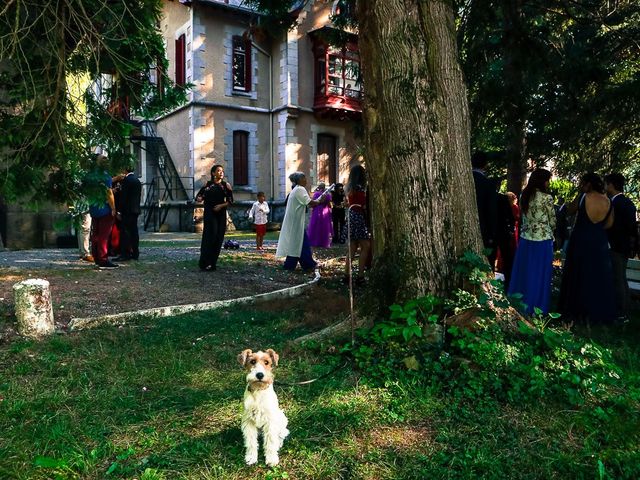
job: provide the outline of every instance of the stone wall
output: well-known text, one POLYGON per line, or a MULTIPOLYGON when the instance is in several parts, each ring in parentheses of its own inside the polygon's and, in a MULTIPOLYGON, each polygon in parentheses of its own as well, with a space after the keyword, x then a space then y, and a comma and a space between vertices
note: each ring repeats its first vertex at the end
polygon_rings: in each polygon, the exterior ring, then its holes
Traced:
POLYGON ((65 208, 53 205, 42 205, 38 211, 34 211, 24 206, 13 204, 6 206, 6 242, 5 247, 11 249, 25 249, 49 247, 55 247, 59 236, 68 236, 71 232, 71 226, 65 208))

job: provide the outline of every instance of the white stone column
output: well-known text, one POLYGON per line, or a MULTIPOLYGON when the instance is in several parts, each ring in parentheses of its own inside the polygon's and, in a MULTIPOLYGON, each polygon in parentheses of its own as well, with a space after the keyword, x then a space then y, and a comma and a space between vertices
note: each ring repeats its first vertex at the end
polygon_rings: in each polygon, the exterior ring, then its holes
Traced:
POLYGON ((46 279, 29 279, 18 283, 13 286, 15 303, 15 309, 17 321, 17 329, 19 334, 29 337, 39 337, 54 333, 54 322, 49 283, 46 279))

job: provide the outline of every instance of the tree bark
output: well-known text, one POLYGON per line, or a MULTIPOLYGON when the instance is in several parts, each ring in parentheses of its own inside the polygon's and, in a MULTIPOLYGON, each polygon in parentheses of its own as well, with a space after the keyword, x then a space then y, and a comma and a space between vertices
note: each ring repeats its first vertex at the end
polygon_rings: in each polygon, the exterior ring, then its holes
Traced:
POLYGON ((435 0, 360 0, 358 4, 359 42, 366 93, 364 113, 365 137, 365 161, 368 172, 372 214, 374 262, 372 281, 376 304, 385 309, 391 303, 432 293, 444 294, 460 283, 454 268, 455 261, 467 249, 481 252, 479 224, 470 164, 470 130, 466 89, 458 60, 452 2, 435 0))
POLYGON ((29 337, 39 337, 54 333, 54 328, 53 313, 49 286, 49 282, 42 279, 30 279, 18 283, 13 286, 15 303, 15 309, 17 321, 17 330, 19 334, 29 337))

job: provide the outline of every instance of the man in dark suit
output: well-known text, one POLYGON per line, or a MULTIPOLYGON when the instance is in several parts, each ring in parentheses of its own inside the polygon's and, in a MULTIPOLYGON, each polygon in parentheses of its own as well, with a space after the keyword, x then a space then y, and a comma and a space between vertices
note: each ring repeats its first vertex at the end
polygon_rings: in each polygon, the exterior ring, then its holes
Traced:
POLYGON ((489 259, 492 269, 494 266, 496 251, 497 209, 497 194, 494 182, 487 177, 485 171, 488 161, 487 155, 483 152, 475 151, 471 158, 473 173, 480 226, 482 238, 485 249, 491 249, 489 259))
POLYGON ((139 249, 138 218, 141 211, 140 206, 142 188, 141 183, 134 173, 132 168, 127 168, 126 175, 122 181, 119 204, 121 209, 118 213, 121 223, 120 256, 116 259, 119 261, 137 260, 139 257, 139 249))
POLYGON ((610 197, 613 208, 614 222, 611 228, 607 230, 610 247, 610 252, 614 275, 614 282, 619 320, 624 321, 628 313, 629 305, 629 289, 626 274, 628 259, 634 255, 638 244, 638 233, 636 221, 636 208, 630 199, 623 194, 625 179, 623 175, 617 172, 604 176, 606 192, 610 197))

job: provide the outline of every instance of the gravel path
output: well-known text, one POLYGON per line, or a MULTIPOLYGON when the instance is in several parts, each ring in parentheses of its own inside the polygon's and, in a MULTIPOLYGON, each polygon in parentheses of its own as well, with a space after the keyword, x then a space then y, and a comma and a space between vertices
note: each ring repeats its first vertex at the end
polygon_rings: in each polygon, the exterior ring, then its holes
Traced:
POLYGON ((256 252, 254 240, 237 240, 242 245, 239 250, 222 250, 217 272, 201 272, 198 267, 200 237, 196 234, 144 234, 141 239, 140 260, 124 263, 117 269, 102 270, 80 259, 76 249, 44 249, 0 252, 0 340, 4 331, 13 327, 13 284, 28 278, 44 278, 50 282, 56 323, 63 330, 71 318, 126 312, 149 308, 222 300, 269 292, 303 283, 313 278, 313 274, 285 271, 281 268, 282 262, 274 258, 276 241, 265 242, 265 252, 256 252))

